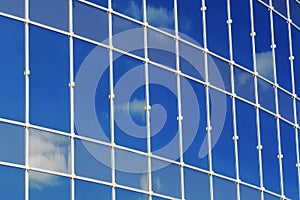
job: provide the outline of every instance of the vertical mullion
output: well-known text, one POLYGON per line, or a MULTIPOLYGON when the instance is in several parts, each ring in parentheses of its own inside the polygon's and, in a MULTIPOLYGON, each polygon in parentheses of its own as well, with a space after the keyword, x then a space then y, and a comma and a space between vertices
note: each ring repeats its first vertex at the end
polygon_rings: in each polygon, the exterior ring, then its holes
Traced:
MULTIPOLYGON (((250 11, 251 31, 250 36, 251 34, 252 48, 252 56, 254 72, 255 76, 254 77, 255 99, 256 109, 255 107, 256 113, 256 118, 257 138, 257 145, 259 166, 260 186, 262 188, 264 187, 263 178, 263 174, 262 155, 262 146, 261 141, 260 122, 260 107, 259 102, 258 83, 258 76, 257 78, 258 71, 257 73, 256 52, 255 37, 256 35, 254 25, 254 15, 253 4, 253 0, 250 0, 250 11)), ((261 200, 265 199, 264 198, 264 194, 265 193, 261 192, 261 200)))
POLYGON ((180 78, 181 80, 180 73, 181 75, 180 66, 180 61, 179 48, 179 44, 178 19, 178 13, 177 0, 174 0, 174 8, 175 36, 175 41, 176 61, 176 65, 177 77, 176 75, 177 81, 177 93, 178 113, 178 130, 179 144, 180 164, 180 175, 181 195, 181 199, 184 200, 185 198, 185 193, 184 174, 184 169, 183 150, 183 139, 182 122, 183 118, 182 113, 181 94, 181 89, 180 78))
POLYGON ((201 6, 202 14, 203 36, 204 54, 204 59, 205 77, 205 81, 206 101, 206 111, 207 125, 206 129, 207 133, 208 151, 208 158, 210 185, 210 199, 212 200, 214 199, 213 188, 213 171, 212 164, 211 145, 211 131, 212 129, 210 119, 210 109, 209 90, 208 70, 208 50, 207 46, 206 19, 206 9, 205 0, 202 0, 202 8, 201 6))
POLYGON ((276 63, 276 56, 275 49, 276 47, 274 35, 273 12, 274 7, 272 5, 272 0, 270 0, 270 9, 269 7, 270 12, 270 16, 271 34, 271 39, 272 45, 271 43, 272 53, 272 58, 274 74, 274 82, 275 86, 274 89, 275 93, 275 97, 276 117, 276 123, 277 131, 278 151, 278 156, 280 175, 280 180, 281 196, 285 197, 284 196, 284 190, 283 177, 282 158, 281 142, 280 125, 279 103, 278 100, 278 84, 277 80, 276 63))
MULTIPOLYGON (((233 127, 233 131, 234 137, 233 135, 234 146, 235 162, 236 178, 237 182, 236 187, 236 192, 237 200, 241 199, 240 198, 240 183, 239 168, 238 149, 238 142, 237 138, 238 138, 237 134, 236 115, 236 100, 234 95, 232 97, 232 107, 233 127)), ((234 64, 233 51, 232 42, 233 44, 232 37, 232 28, 231 9, 231 4, 230 0, 227 0, 227 14, 228 18, 227 20, 228 28, 229 46, 230 66, 231 86, 232 94, 236 94, 235 93, 234 74, 234 64)))
POLYGON ((297 95, 296 96, 295 83, 294 64, 293 48, 292 39, 291 22, 292 22, 290 14, 290 5, 289 0, 286 1, 287 8, 288 28, 289 44, 290 58, 289 56, 291 71, 292 90, 293 98, 293 102, 294 118, 295 138, 296 158, 297 162, 296 165, 298 172, 298 196, 300 200, 300 178, 299 151, 299 144, 298 135, 299 137, 298 130, 299 127, 297 117, 296 99, 297 95))

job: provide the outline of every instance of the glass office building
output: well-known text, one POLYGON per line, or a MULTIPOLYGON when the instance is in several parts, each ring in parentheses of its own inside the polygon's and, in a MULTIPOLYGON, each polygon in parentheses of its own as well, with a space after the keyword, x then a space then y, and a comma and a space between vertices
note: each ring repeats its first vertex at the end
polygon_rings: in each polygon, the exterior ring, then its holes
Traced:
POLYGON ((300 199, 299 189, 300 177, 299 133, 300 109, 300 2, 296 0, 96 0, 0 0, 0 200, 33 200, 37 199, 78 200, 94 199, 113 200, 165 200, 169 199, 194 200, 259 200, 300 199))

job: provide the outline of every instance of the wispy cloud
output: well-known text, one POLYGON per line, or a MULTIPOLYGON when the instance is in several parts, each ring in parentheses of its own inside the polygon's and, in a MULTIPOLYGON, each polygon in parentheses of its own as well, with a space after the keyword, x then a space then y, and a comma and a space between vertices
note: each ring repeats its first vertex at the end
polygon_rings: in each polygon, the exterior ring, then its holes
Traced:
POLYGON ((142 11, 142 7, 137 5, 134 1, 131 0, 128 5, 130 5, 125 9, 124 13, 127 15, 129 15, 135 18, 136 19, 142 19, 143 15, 142 11))
POLYGON ((148 175, 146 174, 144 175, 142 175, 140 179, 140 186, 142 189, 143 190, 147 191, 148 189, 148 175))
POLYGON ((264 51, 266 52, 261 52, 256 54, 256 62, 257 70, 260 75, 265 77, 271 80, 273 80, 273 66, 272 55, 272 51, 264 51))
POLYGON ((120 104, 115 106, 115 109, 118 113, 118 111, 125 112, 129 112, 138 119, 142 121, 143 122, 145 122, 145 102, 144 100, 134 99, 130 102, 124 103, 125 104, 120 104))
MULTIPOLYGON (((30 146, 29 153, 30 153, 29 160, 30 166, 60 172, 69 172, 70 154, 68 153, 69 147, 68 139, 64 137, 51 134, 46 134, 42 131, 36 130, 31 129, 29 142, 30 146)), ((31 182, 30 186, 40 190, 47 186, 53 187, 59 185, 60 183, 57 177, 49 174, 39 173, 32 173, 30 178, 31 182)))

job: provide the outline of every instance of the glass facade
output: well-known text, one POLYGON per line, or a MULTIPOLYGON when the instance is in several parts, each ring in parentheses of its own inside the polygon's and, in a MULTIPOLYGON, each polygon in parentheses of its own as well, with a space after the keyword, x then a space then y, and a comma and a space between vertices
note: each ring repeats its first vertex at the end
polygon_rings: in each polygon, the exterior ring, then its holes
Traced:
POLYGON ((55 199, 60 200, 102 199, 109 200, 165 200, 169 199, 192 200, 253 200, 300 199, 300 155, 299 151, 300 87, 300 2, 296 0, 214 0, 163 0, 13 0, 0 2, 0 191, 0 199, 11 200, 55 199))

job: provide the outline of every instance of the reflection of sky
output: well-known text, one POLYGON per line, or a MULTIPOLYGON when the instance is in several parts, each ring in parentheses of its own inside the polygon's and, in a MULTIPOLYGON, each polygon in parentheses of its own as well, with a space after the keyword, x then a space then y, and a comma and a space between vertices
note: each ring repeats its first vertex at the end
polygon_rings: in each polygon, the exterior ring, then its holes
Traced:
MULTIPOLYGON (((34 124, 69 132, 69 83, 68 37, 30 25, 30 66, 31 72, 30 101, 30 121, 34 124)), ((23 79, 24 47, 24 27, 22 23, 0 17, 0 44, 0 90, 1 94, 0 117, 24 122, 24 83, 23 79)), ((259 176, 255 108, 241 101, 237 101, 237 123, 240 175, 241 180, 259 186, 259 176)), ((147 152, 145 107, 145 86, 141 85, 128 102, 121 102, 115 105, 115 115, 130 111, 129 117, 140 127, 142 132, 129 134, 115 123, 116 144, 147 152)), ((280 194, 276 120, 270 114, 260 111, 261 134, 264 181, 265 188, 280 194)), ((233 45, 233 57, 236 62, 248 69, 253 70, 249 5, 242 1, 231 1, 233 45)), ((37 145, 31 146, 31 165, 61 172, 69 172, 69 142, 41 137, 31 137, 30 141, 37 145)), ((269 12, 264 6, 254 1, 254 19, 256 35, 256 65, 258 74, 274 82, 274 72, 272 58, 269 12)), ((178 130, 177 111, 177 98, 170 89, 156 84, 150 84, 150 104, 162 104, 166 110, 167 116, 165 127, 156 134, 152 133, 152 151, 160 149, 176 136, 178 130)), ((214 172, 235 178, 232 113, 232 102, 230 96, 226 97, 227 111, 222 134, 212 153, 214 172)), ((99 42, 107 38, 108 32, 107 13, 74 1, 74 30, 76 34, 84 36, 99 42)), ((208 0, 207 23, 208 46, 209 50, 227 58, 229 57, 227 15, 225 2, 220 6, 208 0)), ((292 89, 289 55, 288 27, 285 21, 274 13, 276 68, 278 84, 291 93, 292 89)), ((188 115, 184 106, 198 106, 201 117, 197 134, 194 141, 184 154, 184 162, 208 170, 208 157, 199 158, 198 154, 206 133, 205 96, 205 89, 201 84, 188 80, 196 94, 199 105, 187 105, 187 96, 182 96, 183 115, 188 115)), ((294 129, 288 124, 280 122, 283 159, 283 171, 286 196, 297 199, 297 179, 294 129)), ((69 179, 30 171, 31 186, 30 191, 31 199, 62 199, 69 198, 69 179), (49 180, 55 184, 41 185, 49 180)), ((202 45, 202 16, 199 3, 189 4, 184 0, 178 0, 179 31, 189 36, 202 45)), ((39 1, 32 1, 30 16, 33 20, 68 31, 67 8, 67 1, 48 1, 47 7, 52 8, 37 11, 39 1), (53 19, 53 13, 58 17, 53 19)), ((79 140, 75 144, 76 152, 76 173, 99 180, 111 181, 109 166, 103 166, 87 151, 79 140), (89 173, 98 170, 102 172, 89 173)), ((95 100, 98 120, 107 138, 100 138, 92 132, 87 131, 84 136, 109 141, 111 137, 109 130, 109 72, 107 69, 99 82, 95 100)), ((0 125, 3 140, 0 156, 1 161, 5 161, 24 164, 24 159, 20 158, 24 148, 19 142, 24 141, 16 127, 0 125), (11 134, 18 138, 15 149, 8 145, 15 142, 11 134), (10 157, 3 153, 9 149, 10 157)), ((173 165, 153 173, 153 191, 180 198, 179 190, 180 186, 179 169, 173 165)), ((174 28, 173 0, 163 1, 147 1, 147 15, 149 24, 161 28, 174 28)), ((24 181, 15 181, 24 179, 21 170, 0 167, 0 188, 4 188, 4 179, 7 184, 5 188, 14 188, 15 192, 0 189, 0 199, 19 199, 23 194, 24 181)), ((196 199, 201 195, 208 200, 208 176, 185 169, 187 199, 196 199)), ((235 93, 254 103, 254 77, 243 69, 234 68, 235 93)), ((101 195, 109 200, 112 190, 108 187, 76 180, 75 187, 79 199, 87 199, 85 191, 89 191, 92 196, 101 195)), ((259 78, 258 85, 259 104, 275 113, 275 92, 271 84, 259 78)), ((141 21, 143 17, 141 0, 130 0, 129 3, 121 0, 114 0, 113 9, 141 21)), ((114 63, 114 86, 127 73, 144 62, 122 55, 114 63)), ((134 174, 117 172, 117 182, 137 188, 147 190, 145 174, 134 174)), ((290 121, 294 121, 292 97, 280 90, 278 94, 280 115, 290 121)), ((292 28, 293 43, 296 91, 300 97, 299 61, 300 53, 299 45, 300 37, 299 30, 292 28)), ((74 52, 75 75, 86 56, 95 46, 76 39, 74 52)), ((221 199, 227 191, 229 196, 235 193, 235 184, 214 177, 214 190, 216 199, 221 199)), ((224 88, 216 83, 211 84, 224 90, 231 92, 230 69, 226 62, 213 58, 223 78, 224 88)), ((165 52, 149 50, 150 59, 175 69, 175 56, 165 52)), ((171 53, 175 51, 175 43, 173 39, 149 30, 149 43, 156 40, 169 44, 171 53)), ((151 66, 149 78, 154 75, 161 79, 169 78, 176 90, 176 75, 163 69, 153 73, 157 67, 151 66)), ((144 195, 117 189, 116 193, 117 199, 146 199, 144 195)), ((241 192, 242 199, 258 199, 258 192, 242 185, 241 192)), ((196 71, 188 68, 192 65, 182 58, 184 73, 203 80, 196 71)), ((291 14, 294 22, 299 26, 299 5, 290 0, 292 7, 291 14)), ((114 17, 113 33, 118 33, 126 29, 120 17, 114 17)), ((23 9, 14 9, 6 4, 0 3, 0 10, 23 16, 23 9)), ((126 82, 125 86, 134 85, 137 80, 144 81, 144 71, 140 71, 135 78, 126 82)), ((109 154, 109 149, 99 145, 94 145, 97 152, 109 154)), ((285 13, 286 7, 276 3, 274 7, 285 13)), ((183 139, 189 134, 184 127, 189 124, 183 121, 183 139)), ((199 62, 203 62, 200 51, 195 50, 194 55, 199 56, 199 62)), ((93 3, 108 6, 102 1, 92 0, 93 3)), ((155 119, 151 119, 151 130, 155 129, 155 119)), ((22 1, 14 0, 14 4, 23 5, 22 1)), ((173 153, 179 155, 179 150, 177 145, 173 153)), ((142 45, 143 37, 136 39, 142 45)), ((150 112, 151 116, 155 111, 154 107, 150 112)), ((168 157, 168 153, 158 155, 168 157)), ((140 27, 136 23, 131 27, 140 27)), ((298 116, 300 104, 298 100, 298 116)), ((137 55, 144 56, 139 51, 137 55)))

